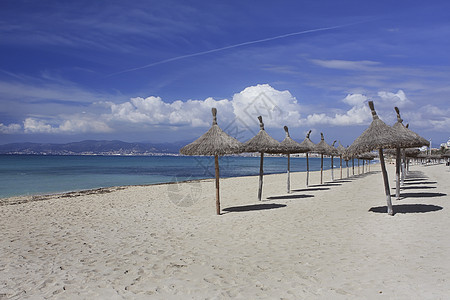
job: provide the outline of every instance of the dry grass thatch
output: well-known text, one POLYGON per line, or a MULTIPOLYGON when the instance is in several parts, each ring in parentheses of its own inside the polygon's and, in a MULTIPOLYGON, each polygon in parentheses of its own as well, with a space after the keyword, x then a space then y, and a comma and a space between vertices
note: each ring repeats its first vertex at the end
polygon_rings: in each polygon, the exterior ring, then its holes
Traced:
POLYGON ((306 147, 295 141, 291 138, 289 134, 288 127, 284 125, 284 129, 286 133, 286 135, 285 139, 281 142, 280 147, 281 145, 281 153, 304 153, 309 151, 309 148, 306 147))
POLYGON ((316 146, 310 139, 311 130, 309 130, 309 131, 306 136, 306 137, 300 144, 300 146, 306 149, 309 149, 305 152, 314 152, 314 150, 316 146))
POLYGON ((401 134, 407 136, 410 141, 411 145, 409 148, 415 147, 428 146, 429 146, 429 141, 428 141, 403 125, 403 121, 400 116, 400 113, 398 107, 394 107, 397 114, 397 121, 393 126, 393 128, 401 134))
POLYGON ((334 156, 339 155, 337 149, 327 144, 324 139, 323 133, 321 133, 321 140, 315 147, 314 152, 321 154, 328 155, 332 155, 334 156))
POLYGON ((369 127, 351 144, 347 150, 349 156, 354 156, 377 149, 402 148, 406 148, 411 147, 411 141, 407 136, 397 131, 382 121, 377 115, 372 101, 368 101, 372 112, 373 120, 369 127))
POLYGON ((241 152, 242 143, 225 133, 217 124, 216 115, 217 111, 216 108, 212 108, 213 118, 213 122, 211 128, 203 135, 193 142, 180 149, 180 153, 186 155, 208 155, 206 156, 215 155, 221 155, 239 153, 241 152))
POLYGON ((365 152, 367 153, 363 153, 356 156, 357 159, 368 160, 372 160, 376 158, 378 156, 374 153, 370 152, 365 152))
POLYGON ((283 153, 281 146, 280 142, 279 142, 273 138, 266 132, 264 128, 264 124, 261 116, 258 117, 260 124, 260 130, 257 135, 252 138, 243 144, 242 148, 242 152, 251 152, 272 153, 283 153))
POLYGON ((339 141, 338 143, 338 147, 336 149, 339 155, 343 156, 345 154, 346 150, 346 149, 339 141))

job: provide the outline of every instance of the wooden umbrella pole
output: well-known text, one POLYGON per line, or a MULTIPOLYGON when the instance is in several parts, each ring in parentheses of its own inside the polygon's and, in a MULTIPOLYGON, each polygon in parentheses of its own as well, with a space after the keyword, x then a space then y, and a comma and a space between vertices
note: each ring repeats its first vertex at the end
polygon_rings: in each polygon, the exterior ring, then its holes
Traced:
POLYGON ((308 153, 306 153, 307 167, 307 172, 306 183, 306 187, 310 186, 309 185, 309 160, 308 153))
POLYGON ((352 158, 352 176, 356 175, 355 174, 354 169, 354 158, 352 158))
POLYGON ((221 214, 220 203, 219 182, 219 164, 218 155, 215 155, 215 168, 216 186, 216 211, 217 215, 219 215, 221 214))
POLYGON ((382 148, 379 149, 379 154, 382 172, 383 177, 384 181, 385 190, 387 205, 388 210, 387 211, 388 215, 394 215, 394 213, 391 198, 389 184, 388 175, 386 169, 384 157, 382 148))
POLYGON ((288 152, 287 156, 288 160, 287 171, 287 193, 290 193, 291 192, 290 187, 290 155, 288 152))
POLYGON ((360 160, 358 157, 357 161, 358 171, 358 175, 360 175, 360 160))
POLYGON ((263 178, 263 168, 264 154, 265 153, 261 152, 260 157, 260 166, 259 183, 258 195, 258 199, 260 202, 262 198, 262 194, 263 178))
POLYGON ((342 179, 342 155, 340 155, 340 179, 342 179))
POLYGON ((321 154, 321 181, 320 181, 322 185, 323 183, 323 154, 321 154))
POLYGON ((334 169, 333 154, 331 157, 331 178, 333 182, 334 180, 334 169))
POLYGON ((405 176, 407 172, 406 167, 406 149, 404 149, 401 154, 403 161, 403 163, 401 165, 402 169, 401 172, 402 170, 401 177, 401 185, 405 184, 404 183, 405 176))
POLYGON ((400 173, 401 157, 401 153, 400 148, 396 148, 396 198, 399 199, 400 197, 400 173))
POLYGON ((349 177, 349 172, 348 159, 346 162, 347 176, 348 179, 349 177))

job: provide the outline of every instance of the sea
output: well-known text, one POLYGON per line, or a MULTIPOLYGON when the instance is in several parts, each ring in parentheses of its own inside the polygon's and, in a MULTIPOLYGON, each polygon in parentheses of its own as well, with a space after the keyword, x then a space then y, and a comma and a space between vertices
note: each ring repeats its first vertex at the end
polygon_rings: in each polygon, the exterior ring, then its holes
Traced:
MULTIPOLYGON (((0 198, 18 196, 43 195, 117 186, 140 185, 175 182, 198 179, 215 178, 214 157, 186 156, 62 156, 40 155, 0 155, 0 198)), ((260 157, 225 156, 219 158, 220 178, 243 176, 259 175, 260 157)), ((264 174, 284 173, 287 169, 287 157, 264 157, 264 174)), ((291 157, 291 172, 306 172, 306 157, 291 157)), ((310 171, 320 170, 320 158, 309 158, 310 171)), ((331 169, 331 158, 324 158, 324 169, 331 169)), ((334 167, 339 168, 339 158, 334 158, 334 167)))

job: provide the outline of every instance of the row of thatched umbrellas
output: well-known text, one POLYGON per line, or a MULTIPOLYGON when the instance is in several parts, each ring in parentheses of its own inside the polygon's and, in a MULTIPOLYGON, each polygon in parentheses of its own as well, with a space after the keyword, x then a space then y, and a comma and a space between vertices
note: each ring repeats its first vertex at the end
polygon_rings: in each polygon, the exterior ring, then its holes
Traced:
POLYGON ((260 172, 259 177, 258 200, 262 199, 264 153, 280 153, 287 154, 288 159, 287 174, 287 191, 290 192, 290 153, 306 153, 307 163, 307 172, 306 185, 309 186, 309 165, 308 152, 321 154, 321 185, 323 181, 323 155, 331 156, 332 179, 334 179, 333 170, 333 156, 340 156, 341 175, 342 179, 342 157, 346 160, 348 168, 348 160, 353 157, 378 149, 380 158, 385 186, 389 214, 393 215, 392 205, 390 197, 388 180, 383 157, 383 148, 408 148, 422 146, 427 141, 402 125, 397 107, 398 121, 395 126, 400 129, 391 128, 379 119, 374 109, 373 102, 369 101, 369 105, 372 111, 373 120, 369 128, 346 149, 339 143, 338 147, 331 146, 325 142, 323 134, 321 132, 321 141, 316 145, 309 138, 311 132, 310 130, 303 141, 299 144, 291 138, 287 127, 285 126, 286 137, 281 143, 274 139, 265 131, 262 116, 258 117, 260 124, 260 131, 252 138, 243 144, 227 134, 217 125, 216 108, 212 108, 213 120, 211 128, 202 136, 190 144, 181 149, 180 153, 186 155, 206 155, 215 157, 216 211, 220 215, 219 170, 218 156, 247 152, 260 152, 260 172))

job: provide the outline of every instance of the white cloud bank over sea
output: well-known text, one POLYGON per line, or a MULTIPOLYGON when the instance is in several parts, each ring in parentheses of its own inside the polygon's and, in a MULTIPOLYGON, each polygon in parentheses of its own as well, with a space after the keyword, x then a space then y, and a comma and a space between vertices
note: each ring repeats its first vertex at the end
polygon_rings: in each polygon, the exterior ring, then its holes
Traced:
MULTIPOLYGON (((215 99, 210 97, 203 100, 178 100, 171 103, 165 102, 161 97, 155 96, 131 98, 127 101, 118 103, 107 101, 96 102, 87 107, 83 113, 63 114, 49 118, 44 116, 31 116, 26 118, 22 124, 0 124, 0 133, 5 134, 21 133, 26 134, 36 134, 40 133, 51 134, 104 133, 120 132, 130 128, 170 130, 182 127, 196 129, 209 127, 211 123, 211 107, 217 107, 219 124, 226 129, 232 124, 235 128, 247 128, 258 129, 257 115, 262 115, 267 128, 280 128, 285 125, 295 128, 305 128, 324 126, 352 126, 370 124, 371 116, 367 103, 368 100, 374 100, 379 115, 389 124, 395 122, 394 105, 402 108, 411 103, 402 89, 396 92, 380 91, 375 95, 349 94, 344 99, 337 99, 335 107, 323 112, 314 110, 314 105, 303 106, 301 102, 287 90, 280 91, 267 84, 259 84, 245 88, 240 92, 236 93, 229 99, 215 99)), ((406 119, 414 119, 415 127, 432 127, 437 130, 447 128, 450 124, 449 111, 445 112, 431 105, 426 105, 423 110, 406 111, 401 115, 406 119)))

